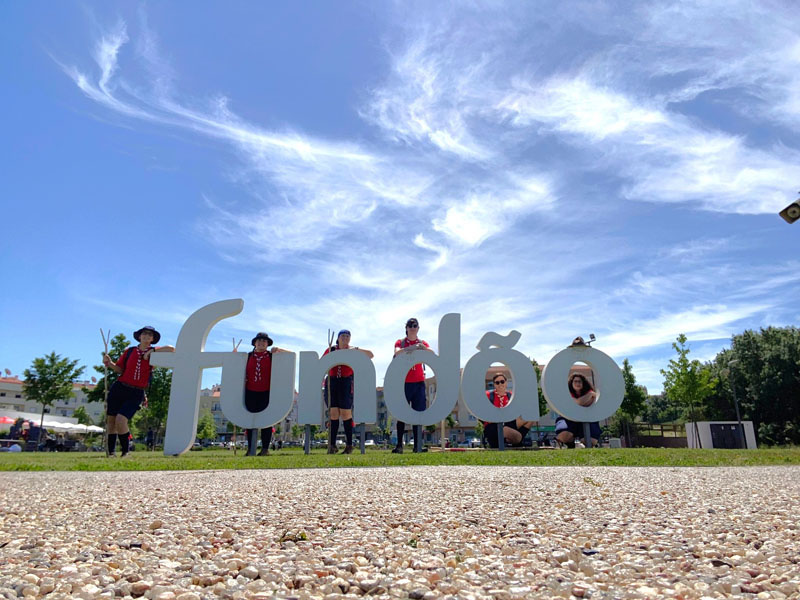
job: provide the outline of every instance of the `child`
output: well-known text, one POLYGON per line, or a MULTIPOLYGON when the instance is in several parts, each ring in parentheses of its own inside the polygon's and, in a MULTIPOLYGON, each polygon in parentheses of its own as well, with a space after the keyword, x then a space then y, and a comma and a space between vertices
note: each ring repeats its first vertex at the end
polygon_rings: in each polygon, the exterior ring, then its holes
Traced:
MULTIPOLYGON (((251 340, 255 350, 249 353, 246 367, 245 406, 249 412, 257 413, 266 409, 269 405, 271 370, 272 354, 287 351, 274 346, 270 352, 268 348, 273 344, 273 340, 264 332, 260 332, 251 340)), ((269 448, 273 431, 272 426, 261 429, 262 448, 259 456, 269 455, 269 448)), ((248 449, 247 456, 256 456, 258 429, 249 429, 247 431, 248 449)))
POLYGON ((145 391, 149 384, 152 370, 149 359, 152 352, 174 352, 174 347, 170 346, 155 347, 154 344, 160 340, 160 333, 150 326, 145 326, 133 333, 133 337, 139 344, 126 349, 115 364, 108 354, 103 355, 103 364, 121 375, 108 392, 107 419, 108 447, 109 456, 115 456, 116 443, 119 438, 123 458, 129 454, 129 421, 139 409, 145 398, 145 391))

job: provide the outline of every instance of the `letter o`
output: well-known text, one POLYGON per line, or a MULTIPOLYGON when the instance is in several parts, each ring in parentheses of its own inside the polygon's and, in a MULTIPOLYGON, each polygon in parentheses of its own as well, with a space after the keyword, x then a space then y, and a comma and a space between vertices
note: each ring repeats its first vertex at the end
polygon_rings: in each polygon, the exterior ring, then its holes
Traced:
POLYGON ((608 355, 597 349, 587 346, 571 346, 557 353, 547 364, 542 375, 542 388, 546 399, 551 408, 567 419, 578 422, 593 422, 605 419, 614 414, 621 404, 624 397, 624 378, 617 364, 608 355), (579 361, 587 364, 593 370, 596 387, 597 399, 590 407, 584 407, 577 404, 572 397, 567 386, 569 372, 573 365, 579 361))
POLYGON ((462 397, 467 408, 477 419, 493 423, 504 422, 521 417, 527 421, 538 421, 540 417, 538 402, 538 385, 536 373, 530 361, 521 352, 507 348, 491 348, 480 351, 469 359, 464 368, 461 380, 462 397), (495 362, 505 364, 511 372, 514 386, 511 402, 505 407, 494 406, 487 398, 485 392, 485 374, 489 367, 495 362))

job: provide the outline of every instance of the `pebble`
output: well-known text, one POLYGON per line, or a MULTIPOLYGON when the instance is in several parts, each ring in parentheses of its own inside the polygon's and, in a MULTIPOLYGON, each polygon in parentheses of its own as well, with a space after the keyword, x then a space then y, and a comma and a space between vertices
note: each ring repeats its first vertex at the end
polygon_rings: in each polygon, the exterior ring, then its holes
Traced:
POLYGON ((726 597, 800 600, 800 524, 800 467, 729 468, 541 468, 477 466, 334 470, 72 473, 4 473, 0 494, 0 598, 101 598, 109 600, 290 600, 410 599, 419 600, 520 600, 530 598, 667 598, 697 600, 726 597))

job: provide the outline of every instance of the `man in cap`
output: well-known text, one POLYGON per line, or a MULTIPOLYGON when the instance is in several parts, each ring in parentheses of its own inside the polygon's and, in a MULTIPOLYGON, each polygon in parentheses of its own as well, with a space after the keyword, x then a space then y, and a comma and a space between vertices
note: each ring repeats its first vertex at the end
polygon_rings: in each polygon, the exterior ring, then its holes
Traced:
MULTIPOLYGON (((271 358, 273 353, 287 351, 273 346, 271 352, 268 348, 274 343, 266 332, 258 332, 251 342, 255 349, 248 354, 245 381, 245 406, 249 412, 257 413, 266 409, 269 404, 271 376, 271 358)), ((274 429, 270 426, 261 430, 262 447, 260 456, 269 455, 269 447, 274 429)), ((257 429, 247 429, 248 450, 247 455, 252 456, 256 455, 258 431, 257 429)))
POLYGON ((115 456, 116 442, 118 438, 121 445, 121 456, 126 457, 129 452, 129 421, 139 409, 145 398, 145 392, 150 383, 152 368, 148 360, 152 352, 174 352, 174 346, 153 346, 160 340, 161 334, 151 326, 145 326, 133 333, 133 337, 140 344, 127 348, 115 363, 107 353, 103 357, 104 365, 121 375, 109 390, 107 405, 107 427, 109 456, 115 456))
MULTIPOLYGON (((417 363, 408 372, 405 382, 405 395, 408 402, 415 411, 424 411, 427 405, 425 385, 425 375, 423 363, 417 363)), ((419 324, 417 318, 409 318, 405 326, 406 334, 405 338, 396 340, 394 347, 394 357, 403 352, 409 352, 420 349, 430 351, 429 343, 418 338, 419 324)), ((397 444, 392 453, 403 453, 403 438, 405 431, 405 422, 397 420, 397 444)), ((421 427, 414 427, 414 452, 421 452, 422 440, 417 440, 417 434, 421 435, 421 427)))
MULTIPOLYGON (((327 395, 330 399, 329 412, 330 421, 329 430, 328 454, 336 454, 336 438, 338 434, 339 421, 340 417, 344 426, 346 446, 342 452, 344 454, 351 454, 353 450, 352 442, 353 428, 353 370, 345 365, 336 365, 329 371, 326 386, 327 395)), ((333 351, 352 349, 360 351, 372 359, 374 354, 369 350, 349 346, 351 335, 349 330, 343 329, 338 333, 336 345, 325 350, 323 356, 333 351)))

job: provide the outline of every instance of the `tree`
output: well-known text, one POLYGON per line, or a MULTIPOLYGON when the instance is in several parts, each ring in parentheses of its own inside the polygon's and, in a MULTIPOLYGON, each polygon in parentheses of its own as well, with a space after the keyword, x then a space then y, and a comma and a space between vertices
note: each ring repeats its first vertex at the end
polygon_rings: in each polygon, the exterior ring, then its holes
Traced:
POLYGON ((296 423, 291 426, 291 435, 294 441, 300 438, 303 434, 303 427, 296 423))
POLYGON ((198 421, 197 434, 198 439, 203 440, 214 440, 217 436, 216 426, 210 411, 205 410, 198 421))
POLYGON ((474 428, 474 433, 476 437, 480 440, 482 440, 484 432, 484 426, 482 422, 478 420, 474 428))
POLYGON ((747 330, 741 334, 733 336, 731 349, 722 350, 708 366, 719 377, 720 383, 715 394, 707 399, 706 408, 715 419, 735 420, 734 391, 739 401, 742 419, 753 421, 760 443, 769 445, 800 444, 800 329, 793 327, 778 328, 770 327, 757 331, 747 330))
POLYGON ((171 369, 153 367, 150 383, 146 391, 147 406, 140 409, 137 413, 132 424, 136 427, 137 431, 152 429, 156 432, 158 438, 166 421, 169 407, 172 373, 171 369))
POLYGON ((677 342, 672 344, 677 354, 677 358, 669 360, 669 368, 660 370, 664 378, 664 390, 669 400, 679 406, 684 408, 684 417, 695 423, 694 434, 699 443, 699 432, 696 423, 701 414, 696 413, 696 409, 702 409, 705 399, 713 393, 716 383, 712 377, 710 369, 697 360, 689 360, 690 349, 686 347, 687 338, 684 333, 677 337, 677 342))
POLYGON ((85 407, 81 406, 76 408, 72 416, 77 419, 79 424, 88 425, 94 425, 93 421, 86 411, 85 407))
POLYGON ((83 372, 85 367, 77 367, 78 360, 72 361, 53 352, 42 358, 35 358, 30 369, 25 369, 24 373, 23 392, 28 399, 42 404, 40 436, 44 429, 43 424, 46 407, 52 405, 56 400, 69 398, 74 396, 73 383, 83 372))
MULTIPOLYGON (((93 366, 93 369, 101 375, 96 385, 93 389, 83 388, 83 392, 85 393, 89 402, 103 402, 106 388, 106 381, 104 375, 104 366, 102 364, 93 366)), ((122 355, 125 349, 131 344, 124 334, 120 333, 111 339, 109 347, 109 355, 115 363, 122 355)), ((119 374, 108 368, 108 390, 118 378, 119 374)))
POLYGON ((623 434, 626 439, 628 448, 631 446, 631 428, 635 422, 636 418, 644 414, 646 407, 647 396, 645 388, 637 384, 630 362, 626 357, 623 362, 623 376, 625 387, 625 394, 620 407, 612 417, 611 426, 612 431, 618 435, 623 434))
POLYGON ((539 389, 535 391, 539 392, 539 414, 543 416, 550 412, 550 406, 544 396, 544 392, 542 390, 542 369, 536 359, 531 359, 531 363, 533 366, 533 370, 536 371, 536 379, 539 383, 539 389))

